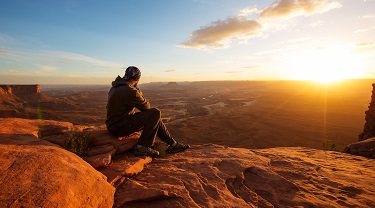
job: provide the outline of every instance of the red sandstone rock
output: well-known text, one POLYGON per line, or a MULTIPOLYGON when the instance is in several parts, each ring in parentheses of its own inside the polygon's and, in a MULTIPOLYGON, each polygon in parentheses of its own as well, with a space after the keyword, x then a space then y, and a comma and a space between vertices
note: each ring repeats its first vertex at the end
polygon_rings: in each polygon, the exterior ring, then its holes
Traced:
POLYGON ((84 156, 83 159, 87 162, 93 167, 98 170, 106 167, 111 163, 112 157, 115 152, 114 148, 112 151, 100 154, 98 154, 90 156, 84 156))
MULTIPOLYGON (((191 146, 187 151, 158 158, 139 157, 135 157, 130 153, 120 154, 105 168, 100 171, 107 176, 107 180, 116 187, 116 193, 106 181, 106 177, 99 173, 77 156, 36 137, 41 135, 37 120, 15 119, 0 119, 0 207, 14 206, 19 207, 111 207, 114 194, 114 207, 259 207, 373 207, 375 200, 374 196, 375 190, 375 165, 371 159, 346 154, 298 147, 251 150, 238 148, 230 148, 211 144, 191 146)), ((98 129, 96 144, 101 144, 93 152, 99 153, 112 149, 121 139, 111 137, 107 132, 98 129)), ((52 121, 43 121, 44 125, 60 125, 52 121)), ((53 137, 49 133, 47 137, 53 137)))
POLYGON ((361 156, 369 158, 375 159, 375 137, 373 138, 367 139, 359 142, 348 145, 344 150, 345 153, 349 153, 349 154, 361 156))
POLYGON ((88 130, 91 134, 92 138, 92 146, 97 146, 106 145, 108 144, 113 145, 116 150, 115 154, 120 154, 132 149, 137 142, 139 138, 140 134, 139 132, 135 132, 135 133, 125 137, 122 137, 118 138, 113 136, 106 130, 105 126, 101 126, 88 130))
POLYGON ((40 86, 38 85, 0 85, 0 89, 1 89, 7 93, 5 94, 12 94, 21 95, 28 94, 28 95, 32 94, 36 94, 40 93, 40 86))
POLYGON ((174 154, 161 158, 156 158, 138 175, 129 179, 123 179, 121 183, 116 184, 115 202, 114 207, 176 207, 372 207, 375 203, 374 195, 375 191, 375 164, 370 159, 339 153, 298 147, 290 148, 278 148, 254 150, 235 148, 229 148, 221 146, 209 144, 205 145, 193 146, 185 152, 174 154))
MULTIPOLYGON (((0 207, 111 207, 113 203, 113 198, 115 189, 106 181, 106 177, 97 171, 79 157, 61 148, 46 141, 38 139, 32 134, 7 134, 1 133, 0 138, 0 207)), ((27 121, 24 126, 28 126, 27 121)), ((19 128, 23 128, 20 124, 19 128)))
POLYGON ((64 134, 68 130, 73 129, 73 124, 66 122, 62 122, 50 120, 29 119, 15 118, 0 118, 0 134, 32 134, 39 138, 50 135, 55 134, 55 135, 64 134))
POLYGON ((113 185, 118 182, 118 180, 122 178, 123 177, 132 177, 138 174, 142 171, 143 171, 145 165, 151 163, 152 159, 151 157, 145 157, 147 156, 139 157, 134 157, 131 152, 127 154, 119 155, 109 166, 104 169, 101 169, 100 172, 107 176, 108 182, 112 184, 113 185))
POLYGON ((61 122, 49 120, 34 120, 15 118, 0 118, 0 133, 19 134, 31 134, 41 139, 57 144, 62 147, 64 147, 66 142, 69 137, 70 132, 76 129, 88 131, 92 137, 91 140, 91 145, 87 154, 84 158, 87 162, 95 168, 100 169, 108 166, 111 162, 113 155, 120 154, 132 149, 137 142, 140 135, 139 131, 129 136, 117 138, 109 134, 109 133, 104 126, 90 128, 83 126, 75 126, 68 122, 61 122))

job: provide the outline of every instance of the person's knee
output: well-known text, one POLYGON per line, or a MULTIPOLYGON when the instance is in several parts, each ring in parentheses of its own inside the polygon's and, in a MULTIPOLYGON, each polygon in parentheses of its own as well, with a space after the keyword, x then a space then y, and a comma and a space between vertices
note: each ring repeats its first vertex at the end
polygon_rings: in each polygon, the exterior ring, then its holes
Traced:
POLYGON ((149 111, 151 112, 152 116, 158 119, 162 118, 161 117, 161 111, 159 109, 155 108, 150 108, 149 111))

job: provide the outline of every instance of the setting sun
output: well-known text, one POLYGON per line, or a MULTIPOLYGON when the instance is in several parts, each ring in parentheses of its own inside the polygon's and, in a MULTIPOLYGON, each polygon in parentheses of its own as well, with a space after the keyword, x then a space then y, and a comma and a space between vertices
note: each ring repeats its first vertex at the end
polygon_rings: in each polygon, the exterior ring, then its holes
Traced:
POLYGON ((298 54, 292 55, 287 61, 287 65, 290 71, 290 79, 311 80, 321 82, 331 82, 338 81, 344 79, 349 79, 358 78, 362 76, 363 70, 363 65, 360 61, 358 56, 347 51, 338 49, 313 49, 315 50, 304 51, 298 54))

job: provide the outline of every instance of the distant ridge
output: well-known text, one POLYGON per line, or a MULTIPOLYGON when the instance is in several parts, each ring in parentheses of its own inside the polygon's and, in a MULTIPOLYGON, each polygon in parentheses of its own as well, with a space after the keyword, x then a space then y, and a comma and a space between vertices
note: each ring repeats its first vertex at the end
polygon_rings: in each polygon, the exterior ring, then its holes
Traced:
POLYGON ((40 85, 36 84, 32 85, 0 85, 0 95, 9 94, 19 95, 23 95, 28 94, 28 95, 33 94, 40 94, 40 85))

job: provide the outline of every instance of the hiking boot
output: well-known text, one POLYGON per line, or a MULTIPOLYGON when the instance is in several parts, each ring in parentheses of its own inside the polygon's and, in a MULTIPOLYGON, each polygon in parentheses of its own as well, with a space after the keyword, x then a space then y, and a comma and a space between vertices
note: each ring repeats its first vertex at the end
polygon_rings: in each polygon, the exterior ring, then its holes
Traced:
POLYGON ((182 144, 177 142, 177 144, 171 145, 168 147, 166 151, 170 153, 177 153, 185 150, 189 148, 191 146, 187 144, 182 144))
POLYGON ((159 157, 159 155, 160 155, 158 151, 146 146, 136 145, 133 150, 133 154, 136 156, 144 156, 159 157))

